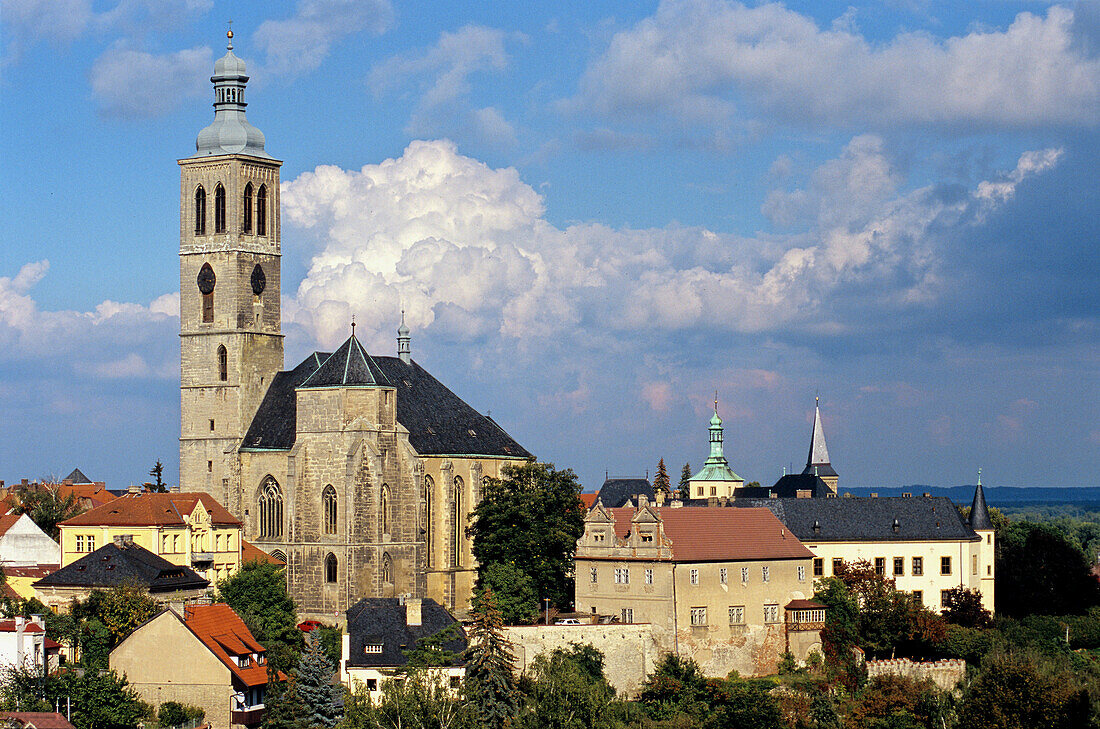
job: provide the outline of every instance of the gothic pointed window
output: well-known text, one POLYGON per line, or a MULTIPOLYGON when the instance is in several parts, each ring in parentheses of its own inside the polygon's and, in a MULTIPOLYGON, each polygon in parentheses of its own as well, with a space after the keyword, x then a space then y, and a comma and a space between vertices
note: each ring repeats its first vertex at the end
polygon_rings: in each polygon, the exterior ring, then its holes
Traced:
POLYGON ((426 475, 423 481, 424 496, 423 501, 424 520, 423 524, 428 566, 432 566, 434 562, 434 534, 432 514, 433 514, 434 496, 434 482, 432 478, 426 475))
POLYGON ((381 531, 383 535, 389 534, 391 525, 390 514, 390 495, 388 485, 383 484, 381 489, 380 504, 380 513, 381 531))
POLYGON ((261 185, 257 194, 256 219, 256 227, 258 236, 267 236, 267 190, 266 185, 261 185))
POLYGON ((326 583, 336 583, 338 574, 338 562, 336 556, 330 552, 325 559, 325 579, 326 583))
POLYGON ((464 483, 461 477, 455 476, 454 481, 452 499, 452 528, 450 553, 452 567, 461 567, 461 549, 463 528, 462 519, 464 513, 462 508, 464 483))
POLYGON ((228 361, 227 350, 224 345, 219 345, 217 353, 219 376, 219 380, 224 382, 228 380, 228 361))
POLYGON ((394 567, 392 558, 388 553, 384 553, 382 560, 381 569, 383 597, 394 597, 395 587, 394 567))
POLYGON ((242 233, 249 234, 252 232, 253 206, 252 208, 253 196, 253 187, 251 183, 248 183, 245 188, 243 197, 242 220, 242 233))
POLYGON ((324 534, 332 535, 337 533, 337 497, 335 489, 332 485, 327 485, 324 489, 322 495, 322 500, 323 526, 324 534))
POLYGON ((201 185, 195 190, 194 211, 194 231, 196 235, 204 235, 206 232, 206 194, 204 189, 201 185))
POLYGON ((202 322, 211 324, 214 320, 214 290, 216 282, 216 277, 212 268, 209 263, 204 263, 199 272, 197 279, 197 285, 202 296, 202 306, 201 310, 202 322))
POLYGON ((280 486, 273 477, 268 476, 261 487, 259 497, 259 537, 264 538, 277 538, 282 536, 283 530, 283 499, 280 486))
POLYGON ((219 182, 215 189, 214 218, 214 223, 215 233, 224 233, 226 229, 226 210, 225 189, 219 182))

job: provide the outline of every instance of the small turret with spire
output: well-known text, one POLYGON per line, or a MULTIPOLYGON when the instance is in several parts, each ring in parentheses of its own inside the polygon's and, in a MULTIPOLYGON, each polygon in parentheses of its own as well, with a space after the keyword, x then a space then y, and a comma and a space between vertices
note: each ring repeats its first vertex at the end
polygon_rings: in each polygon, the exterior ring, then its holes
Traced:
POLYGON ((987 506, 981 481, 981 470, 979 467, 978 472, 978 478, 971 507, 969 518, 969 524, 972 530, 993 530, 994 528, 987 506))
POLYGON ((714 411, 709 423, 709 433, 710 453, 701 470, 689 480, 689 490, 692 498, 709 498, 713 496, 723 498, 731 498, 735 496, 735 490, 743 485, 744 481, 730 468, 724 453, 723 421, 718 413, 718 399, 716 391, 714 402, 714 411))
POLYGON ((397 332, 397 351, 398 357, 404 364, 411 364, 410 331, 405 322, 405 312, 402 308, 401 315, 401 322, 397 332))
POLYGON ((812 475, 820 477, 832 491, 835 495, 837 491, 838 474, 832 466, 830 461, 823 429, 819 403, 819 397, 815 397, 815 415, 807 464, 802 475, 812 475))

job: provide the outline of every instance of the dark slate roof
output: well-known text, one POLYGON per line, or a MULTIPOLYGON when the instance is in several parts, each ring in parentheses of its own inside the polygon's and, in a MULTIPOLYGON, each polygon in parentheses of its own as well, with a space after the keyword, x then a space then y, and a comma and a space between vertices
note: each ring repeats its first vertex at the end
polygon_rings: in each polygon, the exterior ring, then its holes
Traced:
POLYGON ((320 367, 297 387, 304 388, 343 387, 384 387, 392 385, 358 340, 354 334, 323 362, 320 367))
MULTIPOLYGON (((397 390, 397 421, 408 430, 410 442, 419 455, 472 455, 524 459, 533 458, 532 454, 514 440, 490 417, 480 414, 415 362, 406 364, 396 357, 371 357, 370 361, 387 384, 397 390)), ((242 450, 291 449, 296 438, 296 405, 295 390, 333 358, 329 354, 316 352, 291 371, 278 373, 273 380, 242 443, 242 450)))
POLYGON ((985 500, 983 486, 979 483, 976 487, 974 497, 972 503, 968 521, 970 527, 975 530, 990 530, 994 529, 985 500))
POLYGON ((618 508, 633 504, 635 495, 645 495, 652 503, 655 499, 655 492, 649 481, 643 478, 625 478, 613 479, 607 478, 597 495, 597 499, 607 508, 618 508))
POLYGON ((303 381, 316 371, 329 356, 327 353, 315 352, 292 370, 280 372, 275 375, 242 442, 242 450, 288 450, 293 446, 296 435, 296 401, 295 390, 303 381))
POLYGON ((823 464, 808 464, 802 473, 802 475, 833 476, 839 476, 830 463, 825 463, 823 464))
MULTIPOLYGON (((461 626, 448 611, 432 599, 423 599, 421 605, 421 626, 410 626, 406 625, 406 606, 402 604, 399 598, 363 598, 346 611, 347 624, 346 628, 349 638, 349 655, 348 664, 352 666, 403 666, 408 662, 402 650, 413 650, 418 639, 431 636, 452 625, 457 625, 460 637, 445 644, 443 648, 460 655, 467 647, 466 635, 461 626), (383 645, 382 652, 366 654, 365 649, 366 645, 383 645)), ((462 665, 462 658, 456 658, 454 665, 462 665)))
POLYGON ((34 583, 41 587, 73 587, 106 588, 136 584, 147 588, 151 594, 193 589, 203 589, 209 586, 209 581, 187 567, 173 564, 138 545, 131 543, 120 546, 112 542, 34 583))
POLYGON ((79 468, 75 468, 64 480, 68 480, 74 484, 86 484, 93 483, 90 479, 83 474, 79 468))
POLYGON ((815 498, 823 498, 834 493, 819 476, 803 472, 802 474, 788 474, 783 476, 771 487, 770 491, 777 494, 777 498, 796 498, 798 491, 809 491, 811 496, 815 498))
POLYGON ((802 542, 859 541, 962 540, 975 540, 979 538, 964 522, 952 501, 947 497, 844 497, 840 498, 787 498, 735 500, 730 506, 769 508, 802 542))

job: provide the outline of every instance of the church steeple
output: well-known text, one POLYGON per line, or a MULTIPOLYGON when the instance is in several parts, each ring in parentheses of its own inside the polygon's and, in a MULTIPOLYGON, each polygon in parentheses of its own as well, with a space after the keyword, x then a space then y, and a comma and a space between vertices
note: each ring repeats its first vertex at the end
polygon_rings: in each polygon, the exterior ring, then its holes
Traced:
POLYGON ((829 487, 835 493, 837 489, 838 475, 831 464, 824 434, 818 396, 815 399, 815 415, 807 463, 802 475, 812 475, 820 477, 829 487))
POLYGON ((397 346, 398 357, 404 364, 411 364, 410 331, 405 322, 405 313, 402 308, 401 317, 401 322, 397 332, 397 346))
POLYGON ((718 401, 716 392, 714 403, 714 411, 709 423, 710 454, 700 471, 690 479, 689 487, 692 498, 707 498, 711 496, 724 497, 734 497, 736 488, 743 486, 743 481, 729 466, 725 456, 723 443, 724 437, 723 421, 718 413, 718 401))
POLYGON ((214 121, 200 132, 196 140, 196 157, 229 154, 244 154, 271 159, 264 149, 265 136, 246 120, 244 94, 246 85, 249 78, 246 74, 244 61, 234 55, 232 42, 233 34, 230 29, 227 34, 229 41, 226 54, 215 62, 214 73, 210 80, 214 85, 214 102, 215 116, 214 121))

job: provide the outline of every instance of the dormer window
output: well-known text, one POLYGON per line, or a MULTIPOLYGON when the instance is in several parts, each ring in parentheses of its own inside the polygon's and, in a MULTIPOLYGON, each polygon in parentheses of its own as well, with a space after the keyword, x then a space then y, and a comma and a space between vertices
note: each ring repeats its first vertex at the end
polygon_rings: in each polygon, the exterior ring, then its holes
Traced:
POLYGON ((605 534, 602 532, 597 532, 593 534, 593 542, 601 542, 605 541, 605 534))
POLYGON ((364 647, 364 654, 381 654, 383 651, 383 644, 366 644, 364 647))

